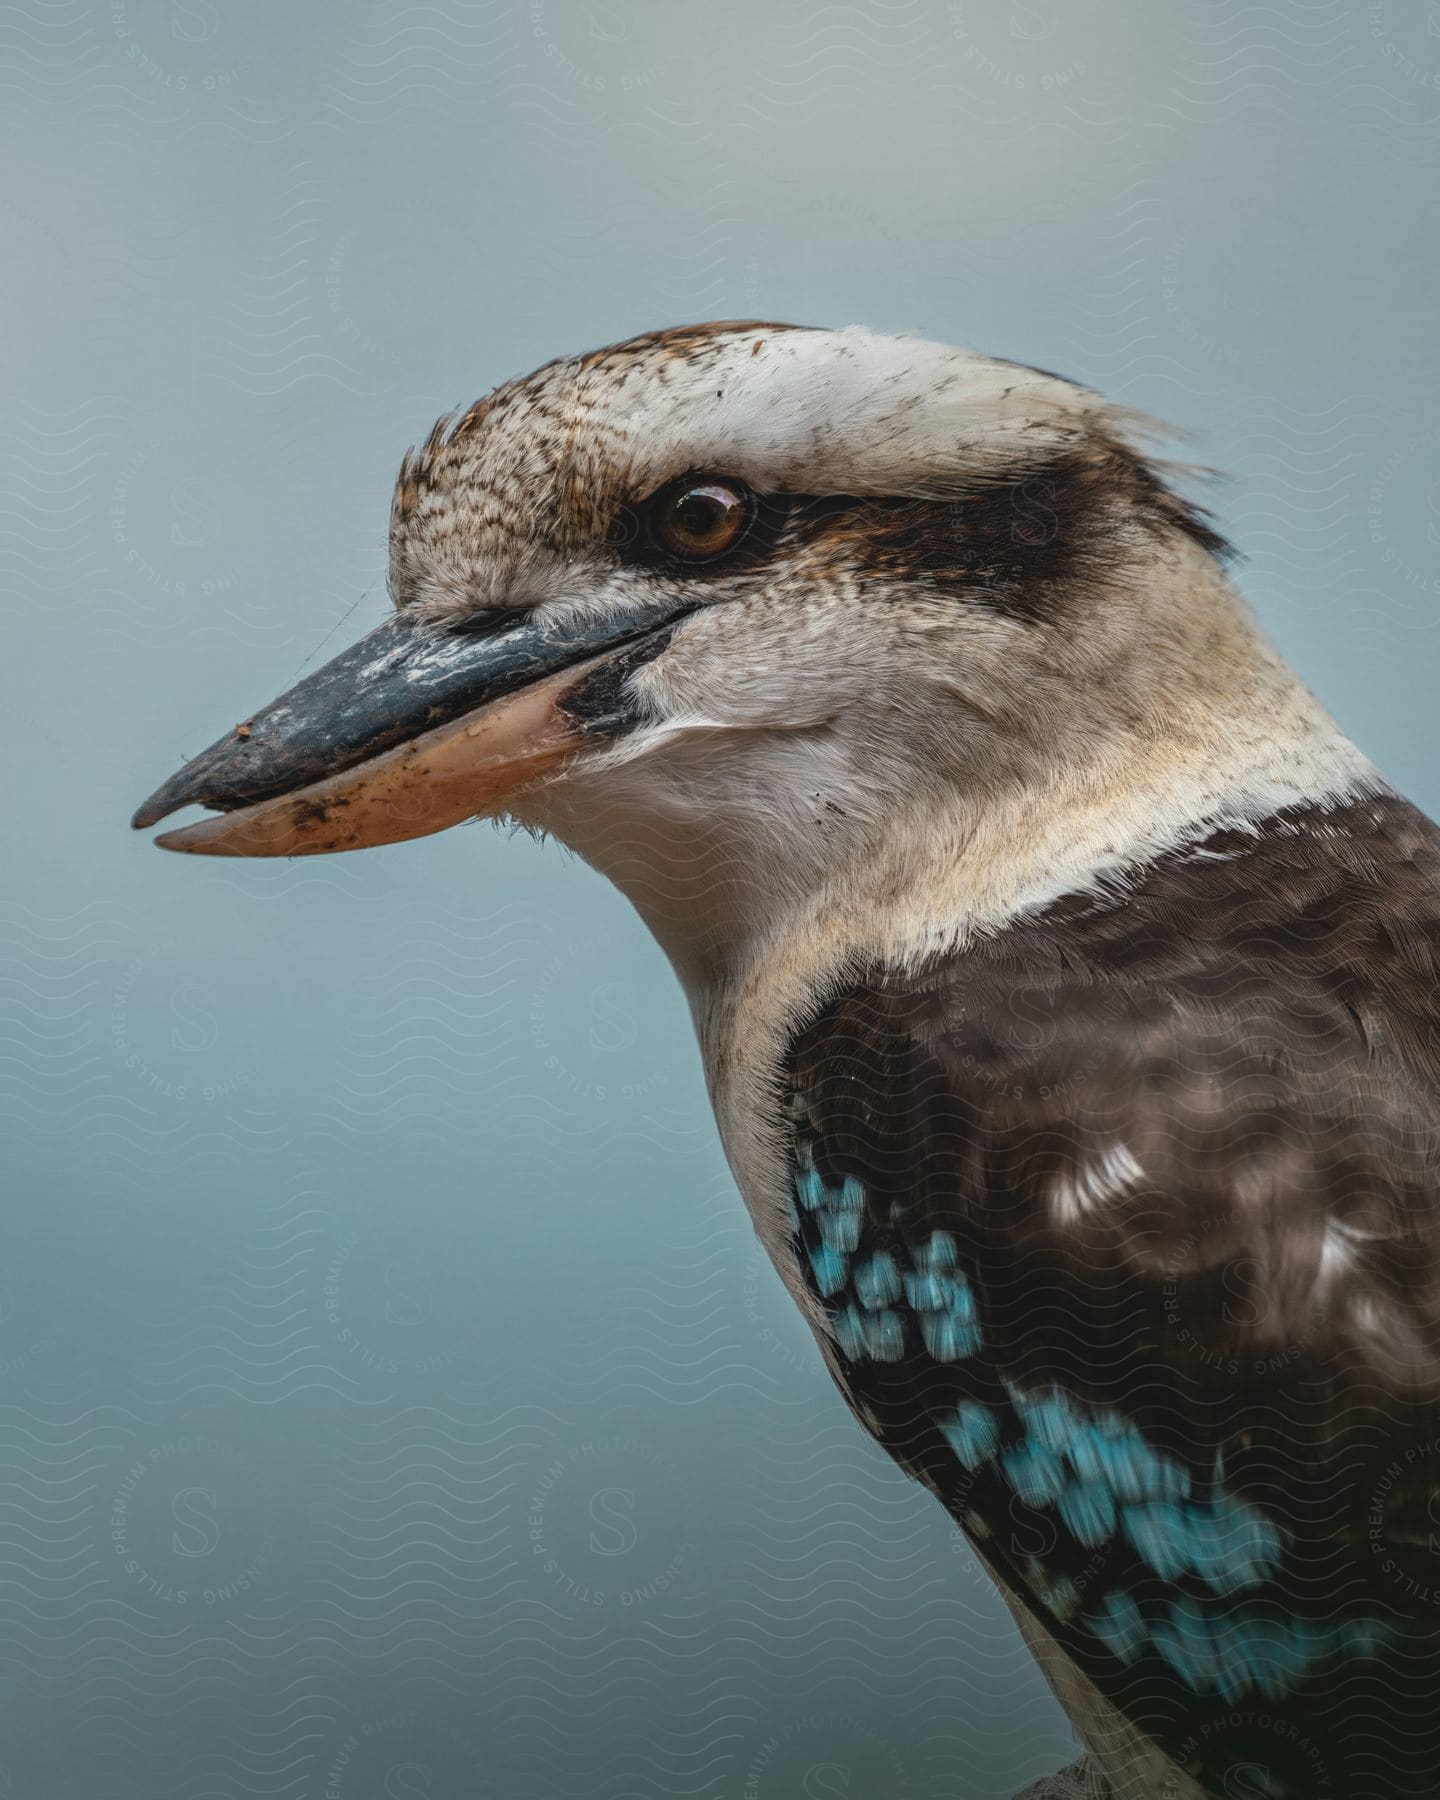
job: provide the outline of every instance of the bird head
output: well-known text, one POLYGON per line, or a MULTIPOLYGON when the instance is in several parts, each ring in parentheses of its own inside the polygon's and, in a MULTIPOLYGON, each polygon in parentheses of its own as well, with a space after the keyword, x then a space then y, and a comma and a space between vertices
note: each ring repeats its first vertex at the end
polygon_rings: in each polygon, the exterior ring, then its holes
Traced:
POLYGON ((1086 770, 1114 790, 1116 755, 1203 764, 1230 753, 1246 718, 1275 717, 1273 668, 1218 566, 1219 541, 1146 453, 1145 422, 1058 376, 914 338, 729 322, 660 332, 542 368, 439 424, 399 472, 390 525, 391 616, 364 639, 194 759, 136 813, 138 827, 196 801, 220 814, 159 838, 168 849, 257 857, 335 852, 416 837, 477 816, 507 816, 557 835, 618 880, 673 949, 703 963, 743 926, 843 872, 848 887, 905 880, 892 847, 1008 832, 1086 770))

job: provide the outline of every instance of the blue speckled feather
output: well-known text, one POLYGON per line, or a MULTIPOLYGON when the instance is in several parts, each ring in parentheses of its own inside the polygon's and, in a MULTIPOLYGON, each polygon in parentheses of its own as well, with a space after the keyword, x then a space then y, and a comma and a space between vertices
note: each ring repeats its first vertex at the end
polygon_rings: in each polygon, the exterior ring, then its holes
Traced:
MULTIPOLYGON (((1288 896, 1290 944, 1254 905, 1244 974, 1223 965, 1226 926, 1211 906, 1186 924, 1184 880, 1170 872, 1125 908, 1036 922, 911 978, 880 974, 834 997, 791 1046, 792 1253, 830 1323, 829 1361, 845 1393, 897 1460, 938 1494, 988 1563, 1098 1691, 1207 1793, 1396 1800, 1440 1790, 1440 1303, 1435 1216, 1440 1124, 1417 1057, 1379 1064, 1336 977, 1337 932, 1306 934, 1303 897, 1288 896)), ((1420 1024, 1396 985, 1405 971, 1381 962, 1396 1042, 1420 1024)), ((1430 826, 1423 850, 1440 869, 1430 826)))

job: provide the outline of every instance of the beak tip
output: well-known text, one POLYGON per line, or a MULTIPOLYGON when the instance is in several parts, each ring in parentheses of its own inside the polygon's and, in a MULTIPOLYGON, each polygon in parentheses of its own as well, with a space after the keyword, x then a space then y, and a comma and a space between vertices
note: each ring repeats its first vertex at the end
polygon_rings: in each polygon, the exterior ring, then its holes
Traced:
POLYGON ((200 800, 201 796, 191 792, 194 783, 182 778, 187 772, 182 771, 155 790, 135 811, 131 819, 132 828, 138 830, 147 829, 193 800, 200 800))
POLYGON ((175 827, 158 835, 153 841, 155 847, 174 852, 203 855, 240 856, 253 853, 243 836, 235 837, 228 814, 200 819, 188 825, 175 827))
POLYGON ((178 828, 160 834, 153 840, 155 847, 171 851, 184 852, 191 847, 184 841, 186 834, 186 828, 178 828))

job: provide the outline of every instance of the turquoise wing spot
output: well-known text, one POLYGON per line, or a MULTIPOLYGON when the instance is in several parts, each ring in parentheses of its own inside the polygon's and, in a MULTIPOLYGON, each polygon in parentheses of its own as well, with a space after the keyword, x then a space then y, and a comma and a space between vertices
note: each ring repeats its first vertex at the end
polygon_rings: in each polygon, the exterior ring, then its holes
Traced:
POLYGON ((1151 1501, 1124 1507, 1121 1516, 1125 1534, 1147 1565, 1164 1578, 1173 1579, 1182 1574, 1196 1574, 1219 1595, 1234 1594, 1261 1584, 1279 1569, 1282 1546, 1280 1531, 1254 1508, 1223 1494, 1208 1502, 1151 1501))
POLYGON ((951 1313, 925 1312, 917 1315, 922 1340, 931 1356, 940 1362, 957 1362, 974 1355, 982 1348, 982 1338, 978 1325, 966 1322, 951 1313))
POLYGON ((1137 1660, 1150 1640, 1150 1634, 1139 1606, 1130 1595, 1122 1591, 1109 1593, 1096 1611, 1085 1616, 1085 1623, 1116 1657, 1128 1664, 1137 1660))
POLYGON ((1005 1452, 1001 1460, 1001 1466, 1007 1480, 1024 1503, 1034 1507, 1049 1506, 1061 1498, 1066 1486, 1066 1473, 1060 1457, 1037 1441, 1027 1439, 1021 1446, 1005 1452))
MULTIPOLYGON (((1190 1471, 1115 1412, 1084 1407, 1058 1389, 1012 1395, 1012 1426, 988 1406, 964 1402, 939 1426, 958 1459, 972 1474, 993 1460, 1018 1499, 1035 1509, 1052 1508, 1076 1545, 1098 1551, 1121 1534, 1150 1571, 1166 1582, 1194 1575, 1222 1598, 1259 1586, 1280 1567, 1282 1535, 1261 1513, 1217 1488, 1211 1497, 1197 1500, 1190 1471)), ((894 1237, 895 1249, 861 1246, 881 1229, 866 1216, 864 1189, 852 1176, 831 1187, 806 1166, 796 1173, 796 1200, 813 1221, 805 1230, 813 1283, 831 1315, 838 1349, 849 1361, 899 1362, 908 1352, 911 1320, 926 1351, 937 1363, 960 1363, 984 1348, 978 1306, 952 1233, 936 1230, 920 1241, 894 1237)), ((1195 1621, 1187 1614, 1170 1626, 1169 1652, 1189 1668, 1199 1667, 1195 1621)))
MULTIPOLYGON (((1127 1666, 1149 1654, 1196 1695, 1218 1695, 1232 1705, 1251 1695, 1278 1701, 1328 1660, 1373 1657, 1395 1633, 1380 1620, 1296 1617, 1256 1593, 1281 1570, 1285 1534, 1264 1512, 1226 1489, 1220 1465, 1208 1480, 1162 1449, 1121 1413, 1050 1388, 987 1403, 968 1399, 932 1416, 955 1460, 1003 1507, 1002 1481, 1025 1506, 1048 1511, 1076 1550, 1095 1553, 1119 1542, 1129 1546, 1150 1578, 1092 1594, 1084 1612, 1086 1582, 1038 1557, 1024 1558, 1015 1575, 1054 1619, 1080 1624, 1127 1666), (1156 1583, 1187 1583, 1166 1595, 1156 1583)), ((848 1362, 899 1363, 919 1345, 938 1363, 958 1364, 984 1348, 978 1306, 953 1233, 909 1231, 902 1214, 868 1209, 865 1188, 853 1175, 828 1185, 802 1145, 794 1175, 793 1214, 796 1247, 832 1322, 836 1348, 848 1362)), ((989 1536, 984 1504, 972 1504, 961 1518, 973 1537, 989 1536)), ((996 1371, 983 1370, 973 1383, 988 1393, 996 1371)), ((1112 1555, 1096 1565, 1123 1579, 1112 1555)))
MULTIPOLYGON (((1364 1619, 1335 1622, 1262 1613, 1251 1607, 1211 1619, 1193 1599, 1184 1596, 1168 1604, 1150 1627, 1141 1622, 1146 1639, 1174 1672, 1196 1693, 1217 1693, 1230 1704, 1255 1694, 1271 1700, 1282 1700, 1317 1667, 1336 1658, 1372 1657, 1391 1633, 1381 1621, 1364 1619)), ((1098 1615, 1088 1615, 1086 1622, 1104 1636, 1098 1615)))
POLYGON ((977 1354, 983 1345, 976 1301, 967 1278, 954 1270, 956 1255, 954 1241, 949 1233, 937 1232, 912 1253, 914 1268, 904 1275, 905 1297, 916 1317, 924 1345, 931 1356, 942 1362, 956 1362, 977 1354))
POLYGON ((1061 1520, 1078 1542, 1090 1549, 1100 1548, 1114 1536, 1117 1522, 1117 1511, 1113 1495, 1104 1484, 1074 1480, 1067 1485, 1057 1501, 1057 1508, 1061 1520))
POLYGON ((875 1360, 887 1363, 899 1362, 905 1354, 905 1325, 902 1315, 896 1311, 888 1309, 882 1311, 863 1315, 867 1346, 875 1360))
MULTIPOLYGON (((1338 1658, 1372 1657, 1391 1634, 1384 1622, 1366 1618, 1337 1621, 1290 1617, 1249 1602, 1214 1613, 1192 1595, 1177 1595, 1147 1617, 1132 1596, 1115 1590, 1082 1621, 1120 1660, 1131 1664, 1149 1647, 1196 1694, 1217 1693, 1230 1704, 1256 1694, 1275 1701, 1285 1697, 1321 1664, 1338 1658)), ((1250 1505, 1222 1494, 1209 1503, 1152 1500, 1122 1509, 1123 1530, 1153 1570, 1164 1578, 1198 1572, 1217 1593, 1230 1595, 1276 1572, 1280 1553, 1280 1531, 1250 1505)))
POLYGON ((843 1179, 839 1189, 830 1190, 827 1203, 837 1209, 861 1214, 864 1208, 864 1187, 856 1178, 847 1176, 843 1179))
MULTIPOLYGON (((1220 1488, 1197 1498, 1189 1471, 1118 1415, 1098 1408, 1087 1411, 1058 1389, 1011 1396, 1013 1420, 987 1407, 965 1405, 940 1427, 962 1465, 972 1473, 993 1459, 1015 1496, 1035 1510, 1052 1508, 1072 1540, 1086 1550, 1100 1550, 1121 1536, 1151 1573, 1167 1583, 1194 1576, 1223 1599, 1260 1587, 1277 1573, 1282 1561, 1283 1531, 1256 1507, 1220 1488)), ((1086 1622, 1118 1656, 1131 1661, 1148 1645, 1195 1691, 1280 1692, 1295 1677, 1286 1671, 1285 1655, 1300 1654, 1285 1631, 1251 1609, 1252 1637, 1278 1674, 1265 1673, 1255 1662, 1217 1647, 1215 1633, 1226 1620, 1208 1617, 1200 1601, 1182 1594, 1164 1616, 1148 1623, 1131 1598, 1116 1592, 1086 1622)), ((1306 1654, 1314 1658, 1331 1652, 1298 1621, 1293 1628, 1306 1654)), ((1058 1581, 1045 1590, 1059 1596, 1058 1581)))
POLYGON ((858 1214, 822 1210, 817 1215, 818 1226, 823 1242, 832 1249, 847 1254, 854 1252, 859 1246, 862 1220, 858 1214))
POLYGON ((1177 1503, 1156 1501, 1125 1507, 1120 1516, 1125 1535, 1147 1566, 1163 1579, 1174 1580, 1189 1570, 1190 1565, 1185 1546, 1186 1524, 1183 1511, 1177 1503))
MULTIPOLYGON (((1260 1619, 1257 1630, 1240 1630, 1234 1655, 1256 1689, 1267 1698, 1280 1698, 1319 1663, 1338 1657, 1364 1658, 1373 1656, 1392 1633, 1380 1620, 1364 1619, 1335 1623, 1309 1619, 1260 1619)), ((1222 1680, 1239 1685, 1230 1665, 1222 1665, 1222 1680)), ((1227 1621, 1221 1627, 1222 1640, 1229 1655, 1227 1621)))
POLYGON ((942 1433, 960 1461, 967 1470, 974 1472, 990 1461, 997 1453, 1001 1439, 1000 1423, 992 1409, 980 1403, 967 1401, 960 1404, 949 1417, 939 1421, 942 1433))
POLYGON ((1027 1437, 1060 1454, 1068 1454, 1084 1423, 1065 1394, 1056 1392, 1037 1396, 1015 1396, 1016 1410, 1025 1425, 1027 1437))
POLYGON ((954 1237, 946 1231, 935 1231, 929 1237, 926 1243, 914 1252, 914 1261, 917 1269, 926 1273, 954 1269, 958 1262, 958 1252, 954 1237))
POLYGON ((829 1297, 839 1293, 846 1283, 848 1271, 848 1263, 846 1257, 828 1245, 822 1244, 808 1252, 817 1288, 822 1296, 829 1297))
POLYGON ((865 1186, 853 1175, 828 1184, 815 1167, 809 1147, 799 1146, 793 1175, 794 1227, 813 1288, 826 1305, 840 1353, 849 1361, 898 1362, 914 1344, 915 1333, 935 1361, 953 1363, 975 1354, 983 1345, 976 1302, 966 1277, 958 1269, 958 1249, 952 1234, 937 1231, 915 1246, 892 1224, 881 1224, 867 1213, 865 1186))
POLYGON ((852 1303, 832 1310, 831 1314, 837 1344, 843 1357, 850 1362, 862 1362, 868 1354, 867 1340, 863 1324, 863 1315, 852 1303))
POLYGON ((1188 1470, 1152 1447, 1138 1431, 1131 1430, 1112 1416, 1098 1414, 1092 1422, 1079 1427, 1066 1448, 1067 1457, 1080 1479, 1108 1486, 1121 1503, 1187 1497, 1192 1488, 1188 1470))
POLYGON ((797 1172, 795 1182, 796 1197, 801 1207, 807 1211, 813 1212, 820 1207, 826 1196, 826 1188, 818 1172, 811 1167, 797 1172))
POLYGON ((902 1287, 901 1278, 893 1257, 887 1251, 880 1251, 855 1267, 854 1282, 856 1293, 863 1307, 872 1311, 890 1306, 901 1297, 902 1287))
POLYGON ((1192 1508, 1190 1556, 1194 1572, 1218 1594, 1230 1594, 1262 1583, 1276 1572, 1281 1561, 1282 1543, 1280 1531, 1255 1508, 1227 1496, 1220 1496, 1202 1512, 1192 1508))
POLYGON ((1099 1548, 1120 1526, 1156 1573, 1170 1577, 1189 1571, 1219 1579, 1224 1570, 1236 1586, 1264 1578, 1278 1555, 1279 1535, 1257 1512, 1223 1496, 1209 1506, 1181 1506, 1193 1488, 1189 1472, 1116 1415, 1099 1410, 1083 1414, 1072 1399, 1057 1390, 1012 1397, 1024 1433, 1020 1447, 1010 1452, 1026 1481, 1015 1490, 1032 1505, 1031 1495, 1043 1495, 1042 1504, 1054 1503, 1065 1526, 1086 1547, 1099 1548), (1033 1466, 1043 1470, 1043 1483, 1029 1473, 1033 1466))
POLYGON ((905 1325, 901 1315, 893 1311, 865 1312, 851 1302, 832 1313, 837 1343, 845 1357, 852 1361, 872 1360, 889 1363, 901 1360, 905 1352, 905 1325))
POLYGON ((1167 1617, 1158 1621, 1151 1635, 1155 1649, 1178 1676, 1196 1693, 1214 1691, 1222 1674, 1217 1641, 1212 1625, 1196 1602, 1186 1597, 1170 1604, 1167 1617))
POLYGON ((953 1283, 949 1278, 933 1273, 908 1273, 904 1278, 904 1292, 909 1303, 916 1311, 940 1311, 948 1306, 953 1283))

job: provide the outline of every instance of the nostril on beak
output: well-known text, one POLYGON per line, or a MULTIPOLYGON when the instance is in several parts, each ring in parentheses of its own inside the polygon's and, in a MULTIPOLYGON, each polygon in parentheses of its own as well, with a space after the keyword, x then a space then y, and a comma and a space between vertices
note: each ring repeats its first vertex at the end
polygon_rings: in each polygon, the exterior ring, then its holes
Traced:
POLYGON ((490 635, 515 622, 517 614, 515 609, 501 608, 481 608, 446 627, 453 634, 482 637, 490 635))

